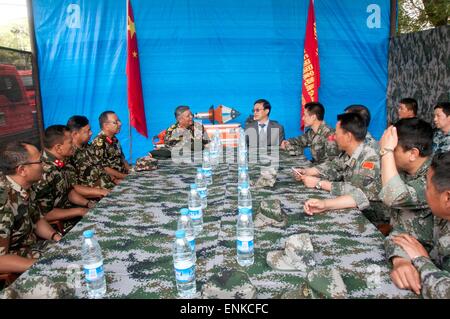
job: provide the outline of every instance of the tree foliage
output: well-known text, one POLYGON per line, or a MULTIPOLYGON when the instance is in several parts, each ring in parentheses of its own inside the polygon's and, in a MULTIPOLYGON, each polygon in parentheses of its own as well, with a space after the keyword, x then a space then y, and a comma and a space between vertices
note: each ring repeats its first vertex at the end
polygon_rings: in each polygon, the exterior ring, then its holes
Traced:
POLYGON ((450 0, 398 0, 398 33, 403 33, 414 32, 449 24, 450 8, 450 0))

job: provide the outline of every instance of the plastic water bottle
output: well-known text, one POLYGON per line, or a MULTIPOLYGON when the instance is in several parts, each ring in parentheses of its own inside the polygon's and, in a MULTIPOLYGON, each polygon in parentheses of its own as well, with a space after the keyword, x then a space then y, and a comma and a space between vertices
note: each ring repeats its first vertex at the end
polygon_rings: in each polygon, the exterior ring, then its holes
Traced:
POLYGON ((217 132, 216 130, 213 134, 213 135, 209 144, 209 148, 211 164, 213 167, 217 165, 218 161, 218 151, 219 147, 217 137, 217 132))
POLYGON ((103 259, 101 249, 97 241, 94 236, 94 230, 87 230, 83 232, 82 255, 82 260, 88 296, 91 298, 99 298, 103 297, 106 292, 106 283, 103 266, 103 259))
POLYGON ((249 179, 248 170, 246 167, 240 167, 238 171, 238 191, 242 188, 243 188, 244 183, 248 188, 249 183, 249 179))
POLYGON ((241 187, 238 192, 238 208, 239 210, 245 208, 252 209, 252 198, 251 193, 249 188, 248 183, 243 183, 241 187))
POLYGON ((186 208, 182 208, 180 211, 181 215, 179 219, 178 220, 177 226, 177 230, 185 230, 185 236, 190 246, 193 251, 194 256, 194 260, 196 259, 195 248, 195 235, 193 223, 191 218, 189 214, 189 210, 186 208))
POLYGON ((203 212, 207 207, 207 195, 208 193, 206 181, 203 173, 203 169, 201 168, 197 168, 197 172, 195 180, 195 184, 197 185, 197 191, 201 199, 202 207, 203 212))
POLYGON ((196 292, 196 286, 195 263, 192 250, 189 244, 186 239, 186 235, 185 230, 177 230, 175 234, 176 236, 173 248, 173 259, 177 290, 180 297, 185 298, 192 297, 196 292))
POLYGON ((207 185, 212 185, 212 169, 211 164, 209 151, 207 150, 205 150, 203 154, 203 159, 202 166, 203 172, 207 185))
POLYGON ((188 204, 190 216, 192 220, 194 228, 195 233, 196 237, 202 230, 203 226, 203 219, 201 199, 197 191, 197 187, 196 184, 191 184, 188 199, 188 204))
POLYGON ((248 168, 247 154, 248 154, 246 149, 239 149, 238 154, 238 159, 237 157, 238 163, 238 168, 245 168, 249 169, 248 168))
POLYGON ((237 239, 236 243, 237 247, 237 262, 242 266, 248 266, 254 264, 254 227, 251 214, 243 213, 238 215, 238 218, 236 228, 236 235, 237 239))
POLYGON ((239 130, 238 147, 238 152, 247 151, 246 139, 245 130, 242 128, 240 128, 239 130))

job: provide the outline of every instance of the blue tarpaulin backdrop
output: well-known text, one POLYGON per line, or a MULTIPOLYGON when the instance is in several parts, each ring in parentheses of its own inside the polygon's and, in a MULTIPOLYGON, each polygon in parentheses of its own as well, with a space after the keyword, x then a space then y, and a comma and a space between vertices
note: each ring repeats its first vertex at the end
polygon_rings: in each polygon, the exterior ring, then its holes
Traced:
MULTIPOLYGON (((222 1, 200 0, 132 0, 140 54, 141 70, 149 137, 157 134, 174 122, 173 109, 180 104, 189 105, 194 112, 206 112, 211 105, 223 104, 237 109, 242 114, 236 122, 244 123, 256 99, 267 98, 272 104, 271 118, 277 120, 285 126, 287 137, 299 136, 301 83, 303 60, 303 47, 307 12, 309 0, 232 0, 222 1)), ((45 125, 64 124, 72 114, 86 115, 90 120, 95 135, 99 131, 98 116, 103 110, 115 110, 124 123, 119 137, 127 157, 129 153, 128 116, 125 67, 126 61, 126 0, 34 0, 33 5, 45 125)), ((362 103, 370 108, 373 118, 370 129, 376 138, 380 137, 385 126, 389 23, 389 0, 316 0, 315 4, 321 73, 320 101, 326 106, 326 121, 334 126, 337 115, 349 104, 362 103)), ((147 140, 133 131, 133 160, 152 149, 151 139, 147 140)))

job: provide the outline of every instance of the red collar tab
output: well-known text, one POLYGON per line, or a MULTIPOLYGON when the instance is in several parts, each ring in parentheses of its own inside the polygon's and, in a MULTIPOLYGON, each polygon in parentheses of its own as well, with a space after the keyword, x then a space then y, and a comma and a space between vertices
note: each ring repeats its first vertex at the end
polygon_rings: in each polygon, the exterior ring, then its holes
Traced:
POLYGON ((57 167, 62 168, 65 166, 64 162, 60 160, 57 159, 53 162, 55 163, 57 167))

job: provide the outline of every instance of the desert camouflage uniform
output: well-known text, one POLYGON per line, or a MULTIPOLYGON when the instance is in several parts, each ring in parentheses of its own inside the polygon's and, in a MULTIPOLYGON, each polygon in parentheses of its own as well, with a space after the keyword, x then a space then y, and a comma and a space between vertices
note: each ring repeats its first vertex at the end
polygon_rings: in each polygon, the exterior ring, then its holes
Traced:
POLYGON ((201 142, 202 147, 209 143, 209 139, 204 127, 201 123, 195 122, 187 129, 188 133, 186 133, 186 129, 180 128, 178 122, 171 126, 166 130, 166 134, 164 138, 165 147, 171 149, 176 145, 180 147, 188 143, 191 145, 191 149, 194 150, 194 145, 201 142), (185 140, 185 134, 189 135, 189 140, 185 140), (177 144, 182 143, 181 146, 177 144))
POLYGON ((98 161, 97 166, 98 167, 103 169, 108 167, 116 170, 124 174, 128 173, 123 152, 120 143, 116 137, 110 138, 101 131, 94 139, 90 146, 91 150, 90 151, 98 161))
POLYGON ((35 234, 35 225, 42 216, 38 207, 35 201, 35 193, 31 190, 27 191, 8 176, 0 176, 0 255, 13 254, 29 258, 39 258, 42 252, 42 242, 38 242, 37 236, 35 234))
POLYGON ((407 233, 418 239, 429 252, 432 247, 433 216, 425 198, 426 175, 432 159, 430 157, 418 170, 414 176, 403 173, 392 178, 382 189, 379 195, 381 200, 389 207, 391 216, 390 223, 393 228, 391 235, 386 240, 385 244, 387 257, 389 260, 396 256, 409 259, 407 254, 400 247, 393 243, 392 237, 401 233, 407 233))
POLYGON ((431 259, 426 257, 418 257, 413 260, 413 264, 420 273, 422 286, 422 296, 425 298, 441 298, 450 299, 450 232, 449 221, 435 216, 434 219, 434 229, 433 248, 430 253, 431 259))
POLYGON ((44 151, 42 156, 44 173, 40 181, 33 186, 36 193, 36 197, 42 213, 45 215, 55 208, 65 209, 75 207, 70 202, 68 197, 69 193, 72 189, 72 185, 70 183, 70 177, 64 162, 57 159, 47 151, 44 151))
POLYGON ((331 194, 335 196, 349 195, 355 200, 358 209, 362 211, 369 220, 376 225, 388 222, 389 217, 386 213, 386 208, 380 200, 378 195, 381 189, 380 160, 379 155, 376 150, 366 143, 361 143, 350 157, 347 154, 340 158, 344 161, 344 169, 333 173, 331 185, 331 194))
POLYGON ((72 185, 81 185, 100 188, 111 189, 115 186, 110 177, 102 168, 98 166, 98 161, 92 152, 91 146, 87 144, 79 148, 76 148, 73 156, 66 162, 70 176, 72 185))
POLYGON ((334 138, 334 130, 323 122, 322 121, 316 133, 311 128, 307 130, 304 134, 297 137, 288 139, 289 144, 288 151, 303 154, 304 148, 310 147, 311 152, 313 160, 312 162, 319 164, 332 159, 339 154, 338 148, 334 138))
POLYGON ((450 151, 450 131, 446 134, 443 133, 441 129, 436 129, 434 133, 433 140, 433 154, 448 152, 446 151, 450 151))

